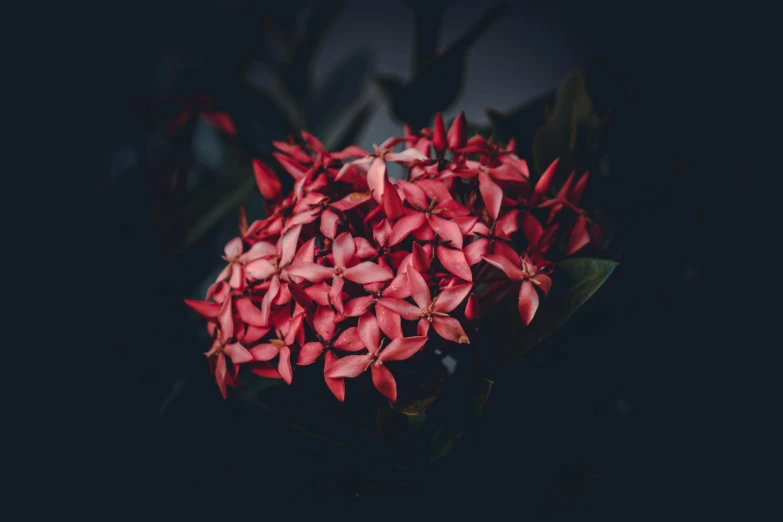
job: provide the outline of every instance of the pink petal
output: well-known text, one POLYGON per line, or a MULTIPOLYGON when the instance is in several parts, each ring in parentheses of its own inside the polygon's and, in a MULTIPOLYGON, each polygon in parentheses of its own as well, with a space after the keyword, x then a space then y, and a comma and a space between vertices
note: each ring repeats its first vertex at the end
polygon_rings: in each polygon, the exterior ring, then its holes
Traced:
POLYGON ((538 196, 546 194, 549 189, 553 176, 557 168, 559 162, 559 158, 553 161, 541 176, 535 185, 534 194, 538 196))
POLYGON ((234 323, 232 313, 232 298, 229 296, 222 305, 218 315, 218 322, 220 326, 220 335, 224 342, 228 340, 234 335, 234 323))
POLYGON ((368 354, 362 355, 351 355, 345 356, 337 360, 327 369, 325 367, 325 375, 331 378, 354 378, 364 372, 368 364, 372 361, 372 357, 368 354))
POLYGON ((286 344, 290 346, 294 344, 296 337, 298 333, 301 329, 303 325, 304 315, 302 312, 293 316, 289 322, 289 328, 285 336, 284 340, 286 344))
POLYGON ((446 270, 462 279, 472 282, 472 274, 465 256, 461 250, 456 250, 448 248, 444 246, 437 246, 436 251, 436 255, 446 270))
POLYGON ((396 339, 402 337, 403 333, 401 327, 401 319, 400 315, 388 309, 380 304, 376 303, 375 308, 375 313, 378 325, 380 329, 385 335, 391 339, 396 339))
POLYGON ((425 193, 420 187, 413 183, 403 180, 399 180, 398 185, 402 188, 406 201, 412 205, 421 209, 427 209, 429 205, 425 193))
POLYGON ((373 198, 380 204, 381 203, 385 186, 386 174, 386 164, 383 158, 375 158, 372 163, 367 173, 367 184, 372 193, 373 198))
POLYGON ((350 233, 344 232, 337 237, 332 246, 332 253, 334 257, 334 262, 335 266, 346 267, 351 263, 355 254, 355 244, 353 238, 350 233))
POLYGON ((576 170, 573 170, 569 175, 564 183, 561 187, 556 196, 556 199, 561 200, 570 200, 570 195, 572 191, 575 182, 576 170))
POLYGON ((487 254, 490 242, 487 238, 480 238, 464 247, 464 254, 467 262, 471 267, 481 261, 483 256, 487 254))
POLYGON ((477 296, 472 292, 468 298, 465 310, 465 317, 469 320, 474 320, 477 318, 479 311, 478 304, 478 300, 477 296))
POLYGON ((378 298, 376 303, 379 304, 400 315, 407 320, 416 320, 423 314, 423 310, 416 306, 403 300, 394 298, 378 298))
POLYGON ((385 281, 394 277, 393 273, 387 269, 380 266, 374 263, 365 261, 358 264, 345 270, 343 274, 345 278, 360 284, 364 284, 385 281))
POLYGON ((372 199, 372 194, 369 192, 353 192, 332 204, 330 205, 337 210, 346 211, 362 204, 372 199))
POLYGON ((241 320, 247 324, 260 327, 268 326, 260 310, 253 305, 249 297, 242 297, 235 301, 238 314, 241 320))
POLYGON ((496 254, 489 254, 482 257, 485 261, 501 270, 512 280, 521 280, 524 276, 524 272, 510 259, 504 256, 496 254))
POLYGON ((224 399, 227 399, 226 380, 227 367, 226 365, 225 356, 221 353, 216 357, 215 378, 216 382, 219 388, 220 392, 224 399))
POLYGON ((429 288, 420 273, 413 268, 409 268, 407 274, 410 284, 411 296, 419 307, 424 310, 428 309, 430 302, 432 299, 429 288))
POLYGON ((390 236, 392 231, 392 227, 387 219, 383 219, 374 226, 372 230, 373 232, 373 236, 380 247, 387 245, 390 236))
POLYGON ((288 346, 285 346, 280 349, 279 355, 278 370, 281 376, 286 383, 290 385, 292 381, 292 369, 290 361, 291 352, 288 346))
POLYGON ((332 281, 332 286, 329 292, 329 299, 331 304, 339 315, 342 316, 344 315, 344 309, 342 297, 342 290, 344 285, 344 281, 343 277, 334 277, 332 281))
POLYGON ((334 269, 313 263, 303 262, 298 261, 293 263, 287 268, 287 272, 291 275, 301 277, 311 282, 320 283, 333 277, 334 269))
POLYGON ((538 245, 543 234, 543 229, 541 223, 529 212, 524 214, 522 221, 522 231, 528 241, 531 245, 538 245))
POLYGON ((409 148, 397 153, 391 152, 386 154, 385 158, 389 161, 400 163, 406 163, 417 160, 422 161, 430 159, 420 151, 415 148, 409 148))
POLYGON ((294 261, 313 262, 314 258, 315 250, 315 236, 302 245, 297 251, 294 257, 294 261))
POLYGON ((487 173, 482 170, 478 175, 479 183, 479 188, 485 205, 490 216, 493 220, 497 220, 501 206, 503 195, 503 191, 490 177, 487 173))
POLYGON ((219 304, 211 302, 194 300, 190 299, 185 299, 184 302, 195 311, 207 319, 216 319, 221 308, 219 304))
POLYGON ((321 306, 330 306, 328 295, 330 290, 330 286, 324 282, 322 282, 310 286, 304 289, 305 294, 311 298, 314 302, 321 306))
POLYGON ((570 202, 575 205, 579 205, 587 183, 590 174, 587 170, 579 180, 574 187, 570 195, 570 202))
POLYGON ((388 179, 385 182, 385 186, 382 198, 382 204, 384 213, 388 219, 393 220, 399 219, 403 214, 402 202, 396 189, 391 184, 388 179))
POLYGON ((234 343, 225 346, 223 351, 232 361, 236 365, 248 362, 253 360, 252 354, 244 347, 238 343, 234 343))
POLYGON ((333 240, 337 231, 337 227, 339 219, 339 216, 330 210, 326 209, 321 215, 320 226, 320 230, 322 234, 326 237, 333 240))
POLYGON ((417 322, 417 336, 427 336, 429 331, 430 323, 428 319, 423 317, 417 322))
POLYGON ((359 317, 358 326, 358 334, 364 345, 371 353, 378 349, 380 342, 380 332, 376 318, 372 313, 368 312, 359 317))
POLYGON ((491 175, 494 180, 513 183, 525 183, 526 179, 519 171, 517 168, 510 164, 504 164, 491 169, 491 175))
POLYGON ((359 147, 355 145, 351 145, 340 151, 331 153, 331 157, 338 159, 356 158, 360 158, 368 156, 369 152, 365 151, 359 147))
POLYGON ((372 302, 373 297, 369 296, 363 296, 351 300, 344 304, 344 315, 347 317, 357 317, 363 314, 372 302))
POLYGON ((392 297, 402 299, 410 296, 410 286, 408 277, 406 272, 400 271, 390 283, 387 287, 382 290, 381 295, 384 297, 392 297))
POLYGON ((308 342, 303 345, 299 353, 296 363, 297 365, 304 366, 314 363, 320 355, 324 348, 323 344, 319 342, 308 342))
POLYGON ((331 378, 326 375, 326 371, 330 368, 332 364, 338 360, 336 356, 331 351, 327 351, 325 355, 324 376, 326 384, 330 390, 340 402, 344 402, 345 396, 345 381, 341 378, 331 378))
POLYGON ((351 327, 342 332, 333 343, 334 348, 344 351, 353 352, 359 351, 365 348, 365 346, 359 335, 358 328, 356 327, 351 327))
POLYGON ((321 306, 316 311, 313 318, 313 327, 317 334, 325 341, 330 341, 334 335, 336 325, 335 322, 335 313, 330 307, 321 306))
POLYGON ((518 307, 521 319, 526 327, 533 319, 539 304, 539 298, 533 284, 528 281, 523 281, 520 289, 518 307))
POLYGON ((443 119, 441 113, 437 113, 435 120, 433 129, 432 142, 433 147, 440 158, 443 154, 447 144, 447 138, 443 119))
POLYGON ((551 278, 547 275, 543 274, 538 274, 532 279, 538 281, 537 288, 542 291, 545 297, 547 297, 550 290, 551 290, 552 282, 551 278))
POLYGON ((253 168, 256 181, 260 192, 265 199, 270 200, 276 199, 280 194, 282 188, 279 180, 275 173, 267 166, 257 159, 253 159, 253 168))
POLYGON ((263 280, 272 275, 275 271, 275 265, 266 259, 257 259, 246 263, 245 270, 248 275, 259 280, 263 280))
POLYGON ((378 364, 374 364, 371 369, 372 380, 377 390, 392 402, 396 402, 397 392, 396 382, 392 374, 385 366, 378 364))
POLYGON ((515 209, 508 212, 497 221, 496 232, 499 228, 503 235, 508 238, 518 230, 519 226, 518 221, 519 211, 515 209))
POLYGON ((422 349, 429 338, 422 336, 416 336, 418 337, 398 338, 392 341, 387 347, 383 349, 379 357, 380 361, 397 361, 406 360, 422 349))
POLYGON ((299 180, 303 178, 306 174, 307 170, 287 156, 278 152, 274 152, 272 155, 280 164, 295 180, 299 180))
POLYGON ((431 215, 429 219, 430 226, 436 234, 444 240, 451 241, 450 245, 461 250, 463 246, 463 236, 458 226, 452 222, 435 215, 431 215))
POLYGON ((241 255, 243 250, 242 239, 237 237, 229 241, 224 248, 224 253, 227 258, 233 259, 241 255))
POLYGON ((437 316, 432 318, 432 326, 439 335, 445 339, 461 344, 470 344, 469 340, 460 323, 457 319, 450 317, 439 317, 437 316))
POLYGON ((466 284, 461 284, 445 288, 441 290, 433 307, 433 311, 437 312, 446 313, 450 312, 456 308, 467 296, 473 286, 471 282, 466 284))
POLYGON ((247 331, 244 336, 243 341, 247 344, 251 344, 261 339, 269 332, 270 328, 268 327, 258 327, 250 325, 247 329, 247 331))
POLYGON ((513 261, 519 259, 519 254, 511 247, 507 244, 503 242, 495 242, 494 250, 494 254, 500 255, 506 257, 513 261))
POLYGON ((280 288, 280 284, 277 278, 273 278, 267 291, 262 300, 261 307, 262 320, 265 325, 268 324, 272 303, 279 292, 280 288))
POLYGON ((478 220, 478 218, 474 216, 460 216, 451 218, 451 221, 457 225, 462 235, 465 236, 469 235, 473 231, 476 224, 478 220))
POLYGON ((264 241, 259 241, 249 248, 250 249, 242 255, 243 261, 247 262, 264 257, 270 257, 276 255, 276 246, 271 243, 264 241))
POLYGON ((252 362, 249 366, 253 373, 262 377, 276 379, 280 379, 282 378, 278 370, 268 362, 252 362))
POLYGON ((571 255, 587 245, 590 241, 590 237, 586 227, 587 223, 586 219, 584 215, 580 215, 572 229, 569 239, 566 255, 571 255))
POLYGON ((377 255, 378 251, 366 238, 362 237, 355 237, 354 241, 356 248, 356 256, 361 259, 365 259, 377 255))
POLYGON ((291 229, 282 236, 280 240, 280 265, 283 266, 291 262, 295 256, 298 241, 301 230, 301 226, 298 226, 291 229))
POLYGON ((412 255, 412 262, 413 266, 417 271, 422 272, 428 270, 430 266, 431 258, 418 242, 414 242, 413 246, 412 255))
POLYGON ((278 353, 278 348, 274 345, 270 343, 263 343, 249 349, 249 351, 253 357, 257 361, 268 361, 275 357, 278 353))
POLYGON ((427 221, 425 215, 420 212, 412 212, 398 220, 393 227, 388 246, 394 246, 402 241, 415 230, 422 226, 427 221))
POLYGON ((467 138, 467 123, 465 118, 464 111, 461 111, 457 117, 453 122, 447 134, 447 143, 450 150, 455 151, 461 148, 465 145, 467 138))

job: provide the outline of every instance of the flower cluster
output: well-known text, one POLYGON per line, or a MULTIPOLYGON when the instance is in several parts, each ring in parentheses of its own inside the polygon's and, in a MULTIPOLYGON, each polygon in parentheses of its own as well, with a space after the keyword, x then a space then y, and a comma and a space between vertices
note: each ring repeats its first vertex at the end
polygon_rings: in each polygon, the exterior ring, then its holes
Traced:
POLYGON ((254 171, 260 192, 269 203, 268 218, 240 225, 240 236, 229 241, 224 250, 225 266, 203 301, 185 300, 190 307, 206 318, 213 345, 205 354, 223 397, 236 384, 241 365, 260 375, 292 382, 294 365, 310 365, 322 361, 326 385, 341 402, 345 398, 345 381, 369 370, 376 389, 394 402, 397 395, 396 381, 386 362, 407 360, 424 348, 429 338, 440 337, 444 343, 470 343, 465 327, 478 318, 479 310, 510 288, 518 289, 518 311, 525 326, 533 320, 541 298, 549 293, 553 266, 546 256, 558 244, 567 256, 596 240, 600 230, 579 206, 589 175, 572 173, 553 198, 548 195, 557 160, 533 184, 526 162, 516 155, 513 142, 503 147, 478 135, 468 139, 464 114, 460 114, 447 132, 440 114, 432 127, 415 132, 405 127, 404 136, 390 138, 369 152, 352 145, 338 152, 328 152, 315 137, 305 132, 284 142, 275 142, 275 158, 294 179, 293 190, 284 198, 279 180, 267 165, 254 160, 254 171), (388 164, 400 164, 405 179, 394 180, 387 173, 388 164))

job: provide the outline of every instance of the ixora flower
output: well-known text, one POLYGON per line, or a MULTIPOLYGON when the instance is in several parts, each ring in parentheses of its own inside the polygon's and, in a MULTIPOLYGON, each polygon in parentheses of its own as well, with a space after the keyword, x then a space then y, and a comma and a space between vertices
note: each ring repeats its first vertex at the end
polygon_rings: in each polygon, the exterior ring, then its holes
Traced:
POLYGON ((440 114, 431 129, 404 129, 404 136, 386 139, 370 153, 354 145, 330 153, 317 138, 307 133, 274 143, 279 170, 293 177, 293 189, 286 196, 275 170, 257 159, 252 164, 259 191, 267 202, 268 216, 248 224, 243 212, 238 236, 230 240, 223 250, 224 267, 203 300, 185 299, 186 304, 205 319, 213 343, 205 354, 222 396, 238 384, 241 367, 261 376, 292 383, 299 367, 322 363, 325 386, 340 402, 346 398, 346 381, 369 373, 375 388, 392 402, 397 400, 397 383, 391 370, 414 363, 419 352, 430 349, 448 350, 449 344, 471 344, 469 333, 498 299, 510 291, 518 292, 518 310, 525 327, 535 320, 541 294, 545 298, 553 284, 554 262, 600 240, 600 231, 580 204, 589 176, 572 173, 554 194, 550 194, 558 164, 557 160, 539 177, 532 176, 524 159, 517 157, 513 142, 501 145, 480 136, 468 137, 465 116, 461 113, 447 131, 440 114), (387 162, 403 167, 404 179, 391 179, 387 172, 387 162))

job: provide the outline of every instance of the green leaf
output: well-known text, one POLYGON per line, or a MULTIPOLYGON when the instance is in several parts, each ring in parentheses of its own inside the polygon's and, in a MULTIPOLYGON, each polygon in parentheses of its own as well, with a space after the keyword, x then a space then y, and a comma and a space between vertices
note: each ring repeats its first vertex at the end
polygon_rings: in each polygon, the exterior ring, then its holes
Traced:
POLYGON ((615 261, 591 258, 571 258, 558 263, 553 278, 553 287, 548 299, 543 300, 534 320, 526 327, 512 333, 515 343, 501 343, 496 346, 495 366, 501 368, 509 365, 552 334, 572 316, 584 303, 588 301, 605 282, 618 265, 615 261))

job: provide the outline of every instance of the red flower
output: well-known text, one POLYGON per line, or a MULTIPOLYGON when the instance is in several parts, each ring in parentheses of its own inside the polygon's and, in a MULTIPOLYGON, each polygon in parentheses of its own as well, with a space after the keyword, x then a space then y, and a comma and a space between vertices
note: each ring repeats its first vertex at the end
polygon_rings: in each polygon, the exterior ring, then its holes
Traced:
POLYGON ((468 139, 465 115, 461 113, 447 131, 439 114, 432 129, 404 130, 404 137, 390 137, 370 153, 354 145, 332 153, 315 137, 305 132, 274 143, 274 158, 293 179, 293 189, 285 196, 273 169, 254 159, 254 173, 260 194, 267 200, 268 217, 249 223, 244 212, 240 220, 240 235, 228 241, 223 252, 224 267, 203 300, 186 299, 185 303, 204 318, 213 343, 207 354, 211 371, 224 398, 229 387, 236 387, 243 367, 257 375, 292 382, 295 366, 322 364, 325 383, 337 400, 345 400, 345 381, 370 369, 375 387, 389 399, 396 400, 398 385, 384 363, 405 360, 425 347, 431 329, 442 338, 457 343, 470 344, 463 321, 479 321, 479 301, 485 314, 496 304, 495 295, 506 291, 509 279, 519 284, 519 312, 526 326, 533 318, 539 305, 538 291, 548 294, 555 257, 573 253, 598 237, 599 230, 580 206, 588 177, 571 175, 554 197, 548 193, 558 164, 555 160, 533 185, 526 162, 515 154, 514 143, 504 145, 476 136, 468 139), (389 160, 403 166, 404 179, 390 179, 385 170, 389 160), (550 214, 543 224, 535 216, 550 214), (415 326, 417 337, 405 337, 415 326))
POLYGON ((369 368, 372 375, 372 380, 377 390, 394 403, 397 397, 396 381, 390 371, 384 366, 384 362, 406 360, 423 348, 427 340, 425 336, 394 339, 385 349, 380 333, 376 319, 372 314, 365 314, 359 318, 358 332, 361 339, 368 351, 366 355, 352 355, 346 356, 332 363, 326 375, 331 378, 353 378, 358 376, 369 368))

